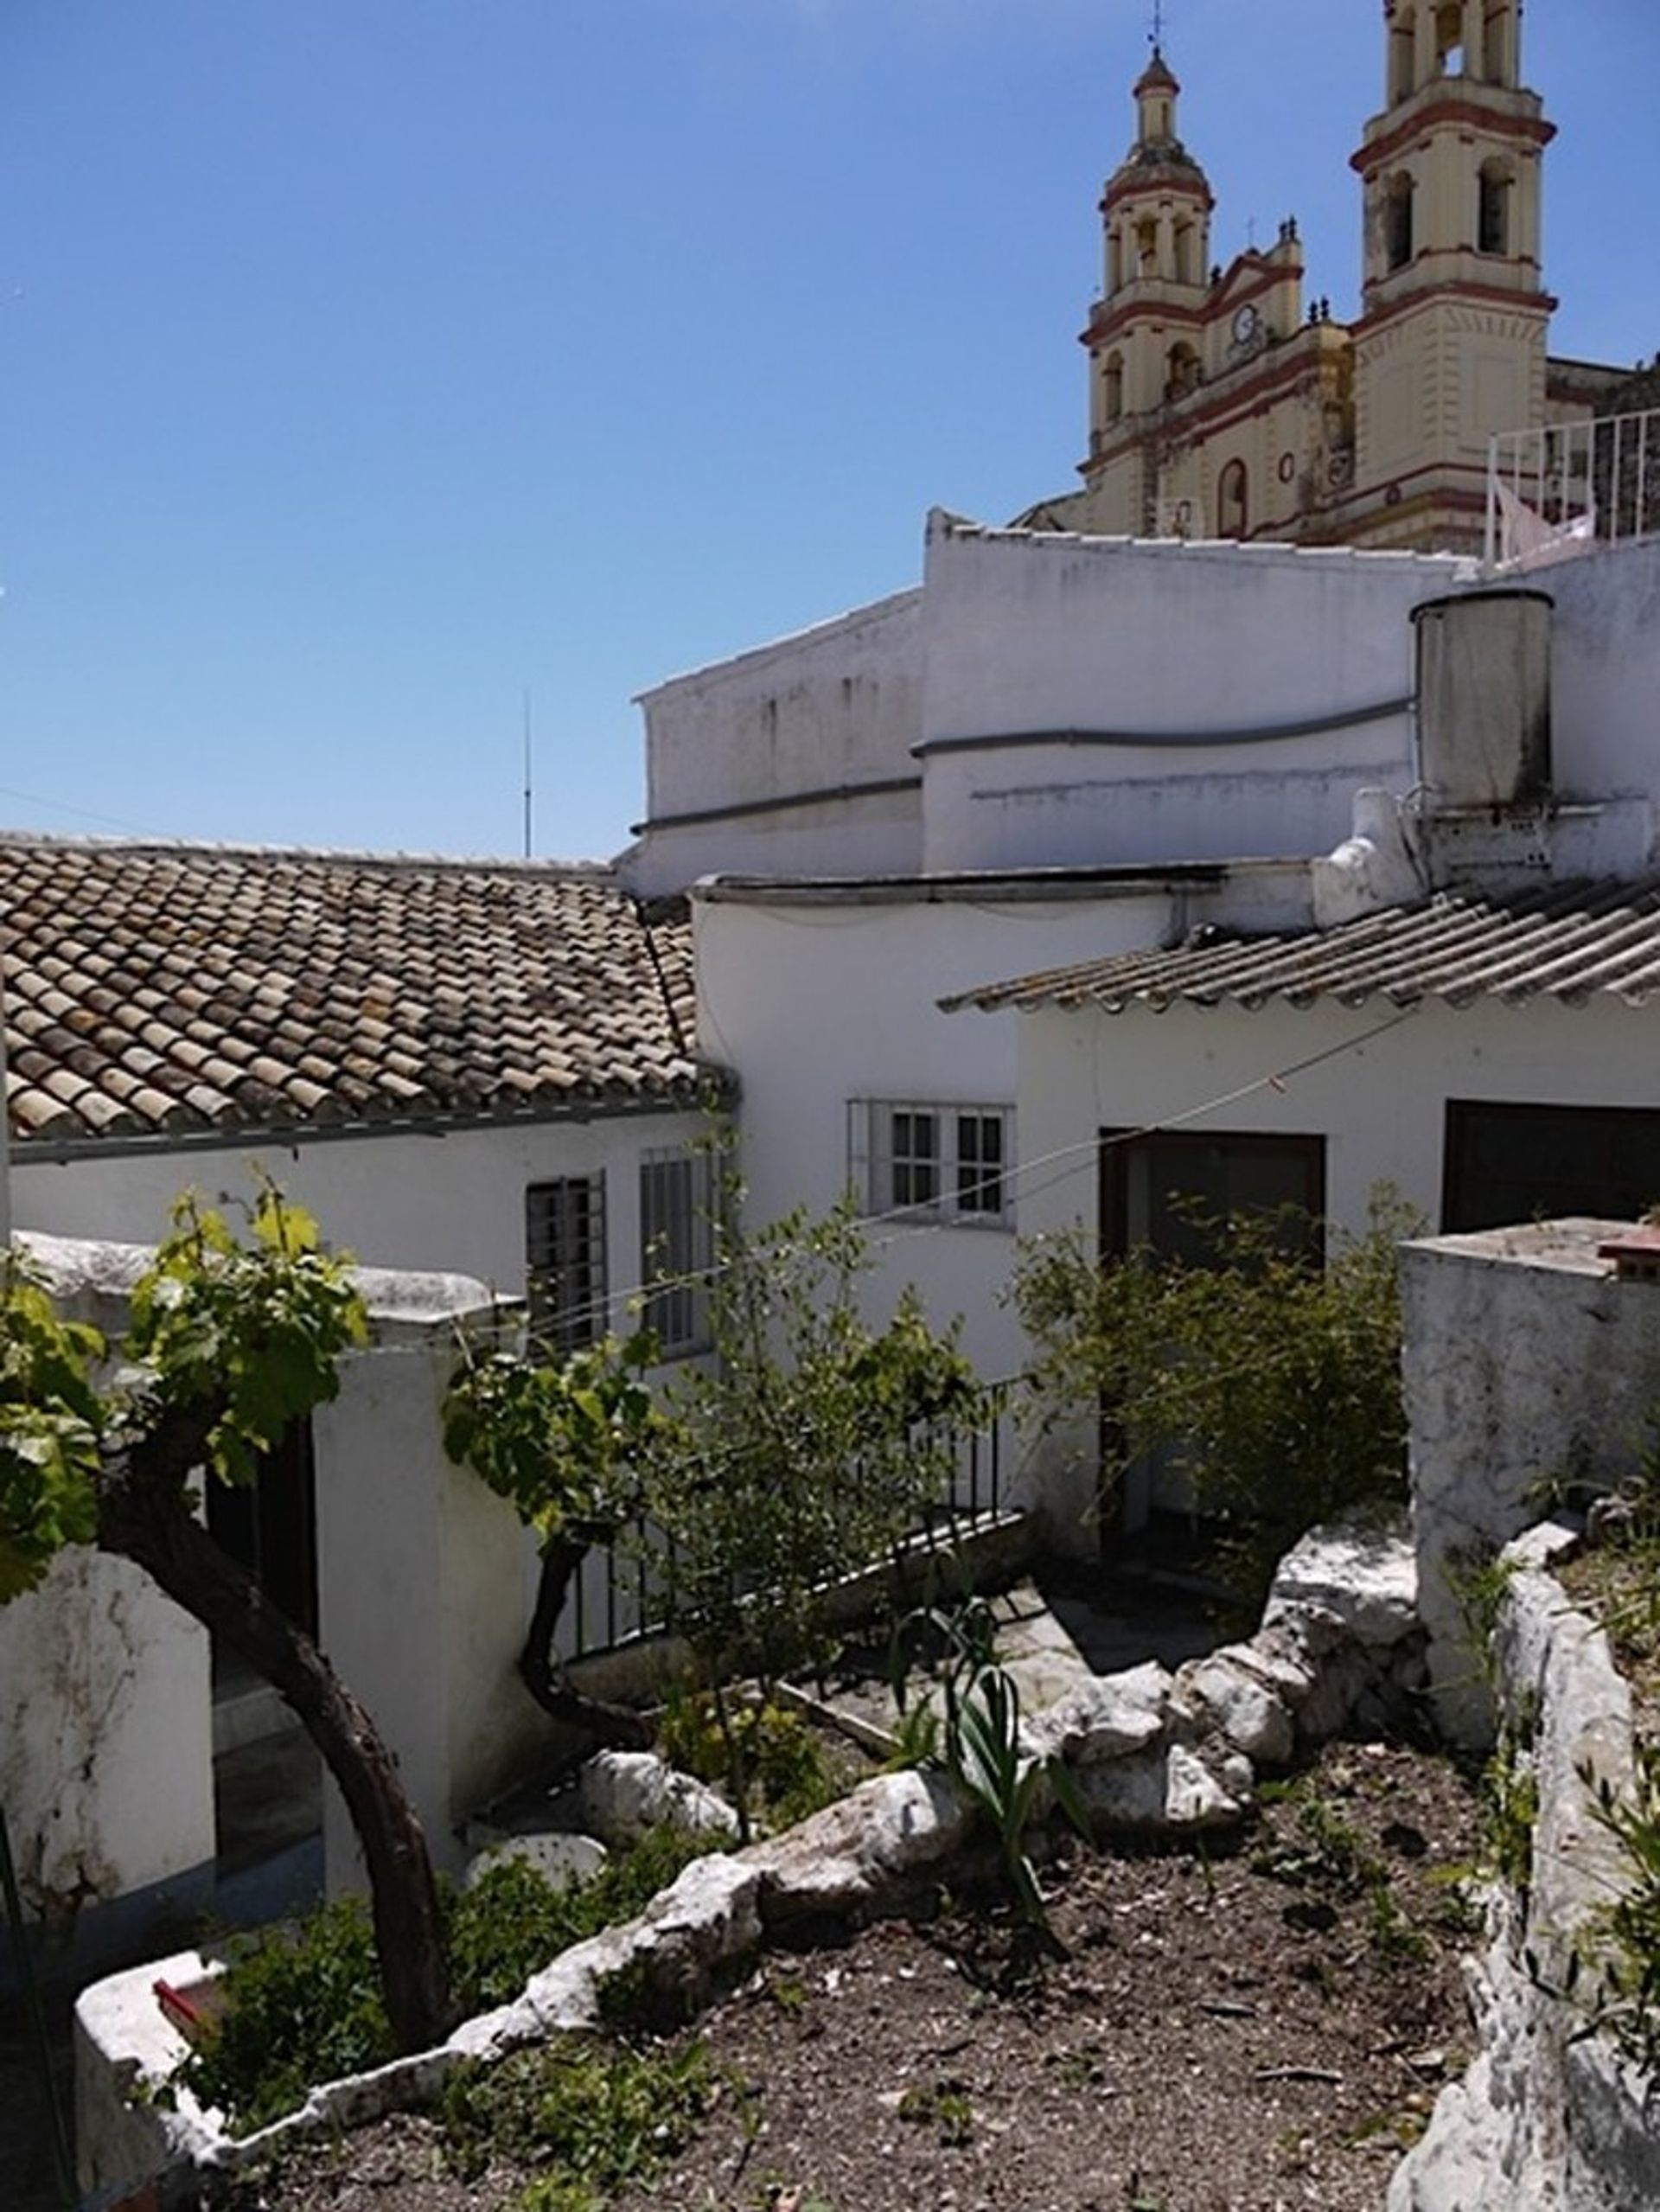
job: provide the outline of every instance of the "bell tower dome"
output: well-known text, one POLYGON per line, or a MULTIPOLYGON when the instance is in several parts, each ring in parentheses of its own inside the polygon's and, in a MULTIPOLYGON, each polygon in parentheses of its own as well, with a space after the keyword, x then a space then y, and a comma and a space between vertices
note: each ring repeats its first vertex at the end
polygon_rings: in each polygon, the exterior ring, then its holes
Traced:
POLYGON ((1352 164, 1363 182, 1364 304, 1356 328, 1357 510, 1370 541, 1459 547, 1475 543, 1490 435, 1542 419, 1548 317, 1555 304, 1542 288, 1542 154, 1554 134, 1537 95, 1521 85, 1521 0, 1385 0, 1385 107, 1368 123, 1352 164))
POLYGON ((1197 387, 1201 374, 1204 316, 1208 288, 1213 196, 1203 169, 1181 141, 1178 126, 1180 86, 1158 44, 1133 89, 1137 132, 1127 155, 1107 182, 1100 208, 1103 226, 1104 265, 1102 293, 1094 307, 1085 340, 1090 352, 1090 441, 1092 458, 1100 455, 1125 419, 1147 413, 1197 387))

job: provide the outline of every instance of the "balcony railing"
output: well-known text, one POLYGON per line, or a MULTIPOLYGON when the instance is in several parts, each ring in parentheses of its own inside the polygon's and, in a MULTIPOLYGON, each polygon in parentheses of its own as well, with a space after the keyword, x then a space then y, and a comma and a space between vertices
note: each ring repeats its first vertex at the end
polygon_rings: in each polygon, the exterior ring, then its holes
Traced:
POLYGON ((1547 565, 1595 543, 1610 544, 1660 534, 1660 409, 1495 435, 1490 445, 1484 558, 1491 570, 1518 571, 1547 565))
MULTIPOLYGON (((567 1660, 596 1656, 660 1632, 674 1610, 674 1548, 667 1540, 643 1541, 635 1529, 609 1547, 597 1549, 584 1560, 573 1584, 557 1631, 559 1651, 567 1660)), ((956 1435, 953 1482, 911 1540, 947 1551, 956 1540, 985 1530, 1019 1512, 1011 1502, 1017 1445, 1012 1384, 993 1385, 993 1412, 984 1427, 956 1435)))

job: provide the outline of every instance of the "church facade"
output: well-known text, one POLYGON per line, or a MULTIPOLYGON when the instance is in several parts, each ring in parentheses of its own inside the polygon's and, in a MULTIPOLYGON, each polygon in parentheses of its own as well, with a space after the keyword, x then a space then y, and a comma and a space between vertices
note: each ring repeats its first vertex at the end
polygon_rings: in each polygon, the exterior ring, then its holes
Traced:
POLYGON ((1325 299, 1306 302, 1303 250, 1295 221, 1282 222, 1274 245, 1242 253, 1225 269, 1210 262, 1211 191, 1203 169, 1178 135, 1178 83, 1158 48, 1134 89, 1137 137, 1103 195, 1104 286, 1082 338, 1089 355, 1089 439, 1082 490, 1041 503, 1019 519, 1025 525, 1084 532, 1468 551, 1482 544, 1491 437, 1534 425, 1587 419, 1620 387, 1627 371, 1551 359, 1541 250, 1542 157, 1555 131, 1522 79, 1521 0, 1385 0, 1385 105, 1366 125, 1352 163, 1359 180, 1363 233, 1362 313, 1351 325, 1333 319, 1325 299))

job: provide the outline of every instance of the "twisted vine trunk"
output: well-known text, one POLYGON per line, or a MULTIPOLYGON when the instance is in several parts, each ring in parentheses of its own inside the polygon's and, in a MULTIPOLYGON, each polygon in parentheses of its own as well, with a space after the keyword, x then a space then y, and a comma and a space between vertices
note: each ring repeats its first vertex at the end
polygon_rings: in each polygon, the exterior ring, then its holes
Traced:
POLYGON ((570 1683, 554 1653, 553 1637, 571 1584, 591 1548, 611 1539, 616 1530, 585 1526, 546 1538, 540 1548, 538 1592, 519 1665, 521 1678, 543 1710, 557 1722, 584 1729, 603 1746, 622 1749, 647 1749, 652 1740, 651 1726, 635 1711, 583 1693, 570 1683))
POLYGON ((157 1430, 107 1464, 100 1490, 99 1544, 144 1568, 168 1595, 251 1665, 278 1690, 301 1723, 340 1788, 365 1857, 372 1892, 374 1924, 387 2015, 400 2052, 429 2049, 446 2037, 456 2019, 437 1889, 422 1828, 388 1751, 367 1711, 339 1679, 318 1647, 267 1599, 252 1579, 221 1550, 190 1510, 184 1477, 200 1461, 213 1416, 194 1409, 165 1416, 157 1430))

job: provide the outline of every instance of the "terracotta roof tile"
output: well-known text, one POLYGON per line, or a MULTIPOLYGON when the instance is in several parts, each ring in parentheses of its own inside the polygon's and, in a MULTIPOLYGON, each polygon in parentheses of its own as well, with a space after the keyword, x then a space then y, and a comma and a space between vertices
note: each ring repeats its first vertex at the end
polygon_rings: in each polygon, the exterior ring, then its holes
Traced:
POLYGON ((409 1116, 484 1118, 658 1100, 670 1111, 695 1105, 702 1080, 690 1045, 693 1020, 689 926, 683 917, 646 924, 606 871, 42 839, 0 835, 0 978, 5 995, 8 1120, 19 1144, 409 1116))
POLYGON ((1094 1007, 1114 1015, 1138 1004, 1160 1012, 1178 1003, 1205 1007, 1228 1003, 1255 1009, 1276 1000, 1301 1007, 1324 998, 1357 1007, 1375 998, 1403 1008, 1434 1000, 1460 1008, 1488 998, 1514 1007, 1547 1000, 1574 1007, 1607 999, 1644 1007, 1660 995, 1660 882, 1553 884, 1504 898, 1441 892, 1416 906, 1386 910, 1321 932, 1205 940, 1180 948, 1117 955, 974 989, 940 1001, 948 1010, 1094 1007))

